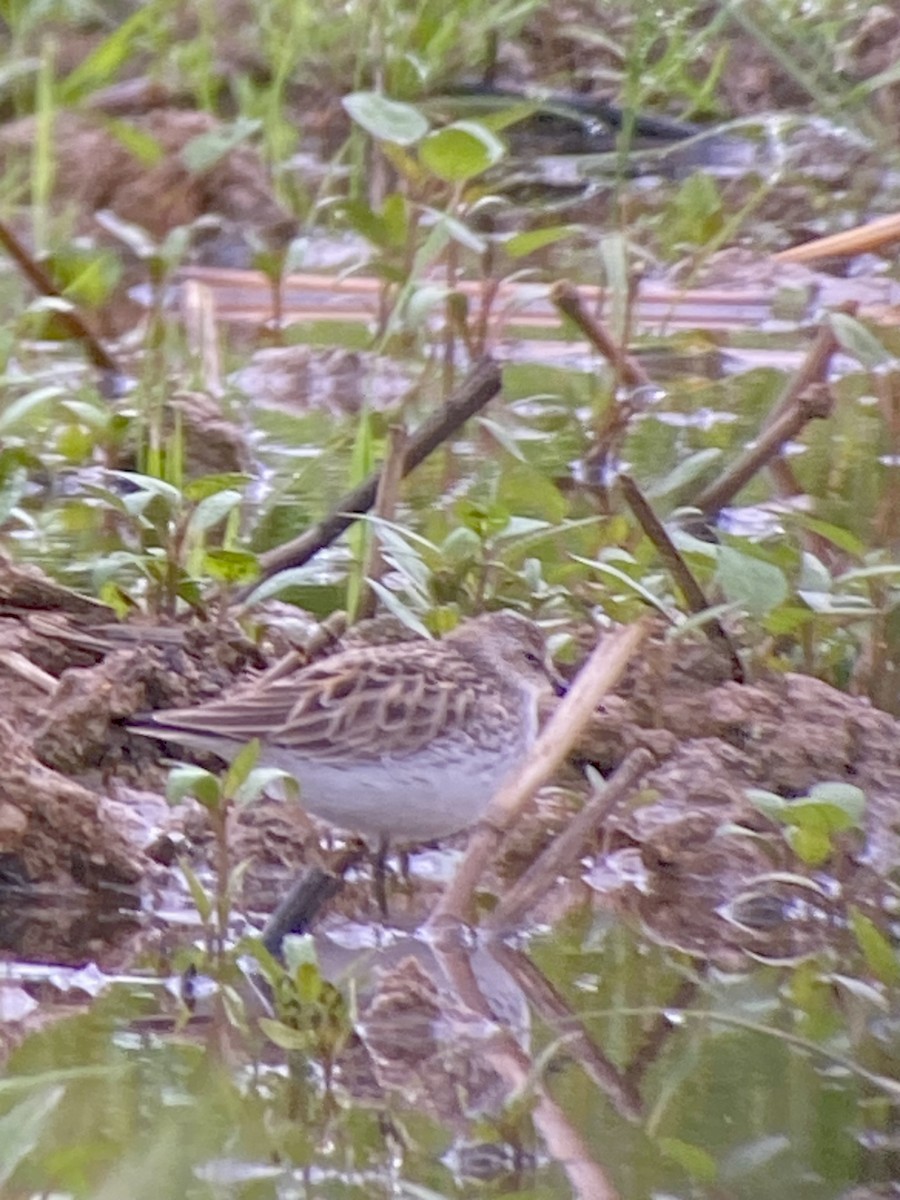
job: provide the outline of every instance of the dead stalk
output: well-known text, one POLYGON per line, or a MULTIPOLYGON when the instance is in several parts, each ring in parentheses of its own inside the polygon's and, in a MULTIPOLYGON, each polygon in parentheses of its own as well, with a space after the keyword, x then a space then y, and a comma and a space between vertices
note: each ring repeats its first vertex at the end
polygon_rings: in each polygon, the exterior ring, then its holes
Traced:
POLYGON ((552 286, 551 299, 560 312, 571 319, 595 348, 608 360, 614 369, 617 377, 624 384, 634 387, 651 385, 652 381, 640 363, 617 344, 603 323, 586 309, 578 289, 567 281, 561 281, 552 286))
POLYGON ((603 696, 615 686, 629 662, 648 635, 650 623, 642 621, 618 631, 595 648, 519 770, 504 783, 492 799, 484 816, 473 832, 464 858, 428 922, 431 928, 463 921, 470 909, 474 891, 488 862, 495 854, 504 836, 531 795, 547 781, 566 756, 603 696))
MULTIPOLYGON (((662 524, 631 476, 621 475, 619 482, 626 500, 641 528, 657 550, 674 580, 681 590, 690 613, 698 614, 707 610, 710 606, 704 592, 662 524)), ((732 679, 742 684, 745 680, 744 669, 735 647, 724 627, 715 617, 704 624, 703 629, 713 645, 724 653, 730 662, 732 679)))
MULTIPOLYGON (((45 270, 30 254, 7 225, 0 221, 0 246, 10 257, 23 275, 40 295, 60 299, 65 299, 45 270)), ((56 311, 55 315, 59 321, 65 325, 73 336, 84 344, 87 354, 94 366, 111 373, 120 373, 119 365, 102 344, 80 312, 74 306, 56 311)))
MULTIPOLYGON (((388 431, 386 454, 376 493, 372 515, 386 521, 394 520, 403 472, 403 464, 407 441, 405 429, 399 425, 391 425, 388 431)), ((361 620, 375 616, 377 597, 367 581, 381 579, 386 567, 377 528, 371 531, 363 572, 362 589, 356 619, 361 620)))
POLYGON ((654 764, 653 755, 644 748, 632 752, 619 767, 603 789, 592 796, 583 808, 500 900, 498 905, 482 924, 482 928, 498 935, 515 927, 540 899, 546 896, 556 881, 581 855, 585 843, 623 800, 633 792, 642 777, 654 764))
MULTIPOLYGON (((367 512, 374 502, 381 473, 375 472, 353 490, 342 497, 328 515, 297 538, 260 556, 261 576, 255 583, 239 590, 234 598, 239 602, 244 602, 261 582, 286 569, 301 566, 334 541, 363 513, 367 512)), ((501 375, 499 364, 486 357, 474 368, 445 405, 423 423, 410 438, 402 461, 402 476, 406 476, 437 448, 457 431, 465 421, 483 408, 500 391, 501 375)))
POLYGON ((702 491, 693 504, 709 517, 715 514, 737 494, 756 474, 778 454, 785 443, 795 437, 808 422, 815 419, 824 419, 831 415, 833 399, 826 385, 821 385, 794 399, 774 421, 766 426, 758 439, 719 479, 702 491))

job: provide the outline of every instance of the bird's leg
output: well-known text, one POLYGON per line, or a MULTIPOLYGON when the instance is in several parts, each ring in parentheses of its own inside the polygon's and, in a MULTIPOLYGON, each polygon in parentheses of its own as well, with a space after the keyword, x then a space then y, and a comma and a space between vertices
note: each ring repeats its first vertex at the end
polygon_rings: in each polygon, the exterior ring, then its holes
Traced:
POLYGON ((343 887, 346 872, 358 862, 364 853, 357 849, 341 857, 329 872, 317 867, 307 867, 299 873, 286 894, 268 920, 262 934, 262 941, 267 950, 277 958, 282 960, 282 943, 285 936, 306 932, 323 905, 343 887))
POLYGON ((381 835, 372 857, 374 890, 380 913, 383 919, 387 919, 388 913, 386 882, 386 867, 389 848, 389 839, 387 835, 381 835))

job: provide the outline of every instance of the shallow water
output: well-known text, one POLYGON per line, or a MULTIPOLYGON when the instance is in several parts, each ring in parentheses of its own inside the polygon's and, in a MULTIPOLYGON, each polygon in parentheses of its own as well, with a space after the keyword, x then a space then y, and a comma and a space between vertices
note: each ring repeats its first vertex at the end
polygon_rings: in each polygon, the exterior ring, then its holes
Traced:
MULTIPOLYGON (((454 992, 423 941, 386 938, 374 927, 331 926, 316 949, 324 973, 340 985, 346 1008, 320 989, 312 966, 302 974, 304 1003, 276 1028, 258 986, 230 968, 213 988, 192 981, 193 1010, 181 1001, 197 923, 177 892, 150 922, 173 931, 135 964, 130 936, 143 919, 132 911, 115 935, 104 912, 81 912, 73 901, 29 912, 19 895, 3 912, 9 962, 0 989, 3 1039, 10 1048, 0 1102, 0 1187, 11 1179, 16 1194, 103 1197, 469 1196, 486 1193, 555 1200, 562 1195, 838 1199, 853 1184, 893 1182, 900 1174, 896 1121, 898 1061, 897 991, 835 929, 807 960, 775 963, 729 952, 690 929, 693 958, 636 917, 625 919, 594 894, 551 928, 522 931, 524 961, 507 950, 498 964, 481 949, 476 976, 504 1018, 495 1023, 454 992), (78 973, 36 969, 28 942, 48 922, 64 930, 78 973)), ((598 517, 595 491, 578 492, 587 464, 608 482, 623 466, 636 476, 665 517, 744 448, 804 357, 821 303, 845 299, 844 281, 760 306, 759 293, 779 289, 750 280, 745 310, 730 306, 728 319, 684 305, 680 326, 659 306, 634 342, 653 379, 628 433, 599 468, 590 455, 611 403, 608 369, 578 338, 513 326, 494 347, 505 362, 504 399, 410 479, 399 518, 439 548, 420 563, 434 603, 523 602, 573 581, 571 557, 632 543, 622 514, 598 517), (568 519, 591 524, 558 534, 568 519)), ((11 531, 20 552, 91 591, 124 541, 139 549, 141 522, 124 522, 121 487, 85 464, 107 406, 74 365, 69 393, 8 436, 43 438, 41 472, 32 473, 11 531)), ((258 552, 278 544, 323 514, 351 482, 359 412, 318 385, 261 402, 257 382, 236 377, 225 394, 237 426, 248 432, 253 482, 246 509, 247 531, 258 552)), ((832 419, 809 426, 790 459, 818 515, 866 543, 895 470, 896 454, 873 366, 843 352, 831 365, 838 402, 832 419)), ((850 218, 871 199, 874 174, 836 178, 815 168, 837 156, 813 143, 802 196, 792 189, 790 223, 807 237, 824 194, 850 218)), ((789 506, 776 506, 761 475, 722 517, 722 527, 765 546, 799 518, 789 506)), ((351 551, 343 547, 319 556, 284 595, 322 615, 345 605, 351 551)), ((422 364, 412 353, 389 378, 357 362, 350 400, 371 401, 373 437, 385 434, 381 402, 404 394, 422 364)), ((620 185, 595 163, 573 163, 583 213, 603 213, 620 185)), ((295 335, 351 352, 368 338, 365 325, 318 322, 295 335)), ((670 181, 646 177, 635 186, 639 220, 657 219, 672 195, 670 181)), ((744 231, 764 246, 776 240, 777 187, 744 231)), ((581 262, 563 247, 544 264, 593 283, 600 253, 581 262)), ((769 123, 754 132, 790 177, 786 131, 769 123)), ((63 377, 59 357, 10 385, 13 395, 63 377)), ((620 595, 592 587, 584 602, 619 616, 620 595)), ((134 560, 111 576, 140 592, 141 563, 134 560)), ((883 170, 883 204, 896 202, 896 177, 883 170)), ((882 328, 882 380, 896 364, 882 328)), ((571 201, 560 186, 562 220, 574 217, 571 201)), ((398 565, 392 582, 403 596, 410 591, 398 565)), ((217 314, 231 337, 225 295, 217 314)))
MULTIPOLYGON (((9 1130, 31 1104, 35 1147, 15 1173, 17 1194, 181 1196, 422 1195, 468 1196, 481 1187, 523 1197, 659 1195, 832 1198, 853 1182, 891 1180, 899 1167, 891 1130, 897 1030, 874 989, 842 981, 830 954, 793 968, 744 963, 725 973, 651 942, 617 919, 584 907, 553 930, 531 935, 524 948, 474 951, 475 990, 454 991, 427 942, 336 925, 317 939, 320 963, 355 1000, 338 1038, 301 1020, 309 1048, 280 1049, 259 1030, 266 1003, 243 979, 230 976, 228 998, 200 987, 193 1017, 153 980, 112 979, 89 1009, 57 1019, 19 1044, 7 1062, 9 1130), (475 1014, 473 997, 495 1007, 499 1022, 475 1014)), ((54 987, 42 984, 46 1006, 54 987)))

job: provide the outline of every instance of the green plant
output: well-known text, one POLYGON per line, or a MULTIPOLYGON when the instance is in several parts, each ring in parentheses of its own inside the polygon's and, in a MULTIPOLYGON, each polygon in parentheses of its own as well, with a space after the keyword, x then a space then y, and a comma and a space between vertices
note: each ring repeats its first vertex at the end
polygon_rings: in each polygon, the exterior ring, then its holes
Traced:
POLYGON ((802 862, 808 866, 821 866, 835 855, 839 847, 839 835, 855 830, 861 830, 866 795, 858 788, 848 784, 823 782, 814 786, 806 796, 788 799, 760 789, 749 789, 746 793, 748 800, 761 812, 783 827, 785 839, 802 862))
POLYGON ((296 795, 296 785, 292 777, 280 769, 257 766, 260 749, 259 740, 253 740, 239 751, 223 774, 218 775, 199 767, 185 764, 171 769, 166 792, 169 804, 177 804, 189 796, 194 797, 207 811, 214 835, 215 879, 214 892, 210 895, 187 862, 182 862, 182 868, 201 921, 206 939, 206 951, 212 964, 220 964, 226 948, 230 914, 235 893, 247 864, 233 865, 228 840, 229 816, 233 809, 245 806, 260 797, 267 788, 277 784, 296 795))
POLYGON ((330 1077, 332 1065, 352 1033, 347 1002, 339 989, 322 976, 313 936, 305 934, 288 936, 283 939, 281 959, 277 959, 269 953, 258 939, 245 939, 240 948, 254 962, 270 990, 273 1016, 259 1018, 259 1028, 274 1045, 293 1054, 299 1053, 324 1065, 326 1078, 330 1077))
POLYGON ((120 471, 109 473, 108 483, 85 488, 97 506, 109 513, 116 526, 117 538, 110 550, 93 558, 92 569, 98 592, 108 603, 123 611, 138 603, 151 612, 174 615, 181 602, 196 607, 203 603, 203 584, 212 581, 223 583, 249 582, 256 574, 256 556, 236 546, 241 490, 247 478, 236 474, 206 476, 190 481, 182 489, 150 475, 120 471))

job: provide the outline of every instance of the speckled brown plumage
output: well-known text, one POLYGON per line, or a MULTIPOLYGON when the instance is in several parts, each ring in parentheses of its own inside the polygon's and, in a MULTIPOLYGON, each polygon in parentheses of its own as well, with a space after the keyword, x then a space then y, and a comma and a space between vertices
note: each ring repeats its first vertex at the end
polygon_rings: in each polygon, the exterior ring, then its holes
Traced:
POLYGON ((513 612, 501 612, 473 619, 440 642, 416 641, 352 648, 259 688, 194 709, 164 711, 139 720, 133 728, 150 736, 214 751, 227 758, 253 737, 262 742, 261 761, 284 769, 298 779, 305 807, 329 822, 367 834, 411 841, 442 836, 471 824, 483 810, 500 780, 530 747, 536 734, 538 698, 550 683, 544 639, 538 627, 513 612))

